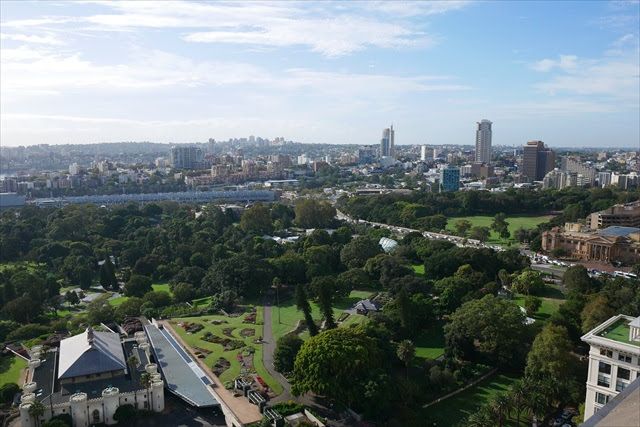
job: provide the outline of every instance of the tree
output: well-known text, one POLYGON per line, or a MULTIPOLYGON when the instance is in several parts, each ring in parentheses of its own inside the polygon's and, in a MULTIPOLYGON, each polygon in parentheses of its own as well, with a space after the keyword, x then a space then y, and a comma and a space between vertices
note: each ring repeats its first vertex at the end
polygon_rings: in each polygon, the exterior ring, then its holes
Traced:
POLYGON ((482 226, 477 226, 472 228, 470 236, 473 239, 475 239, 481 242, 485 242, 490 236, 490 230, 488 227, 482 226))
POLYGON ((510 234, 509 233, 508 228, 509 224, 506 220, 506 215, 503 213, 499 213, 495 215, 495 216, 491 225, 491 229, 495 231, 499 234, 501 238, 508 238, 510 234))
POLYGON ((148 409, 153 411, 153 401, 152 394, 150 390, 152 382, 151 374, 147 372, 145 372, 140 376, 139 380, 139 384, 144 388, 147 390, 147 394, 149 401, 149 405, 148 409))
POLYGON ((12 402, 16 393, 20 392, 20 387, 15 383, 4 383, 0 388, 0 404, 7 404, 12 402))
POLYGON ((355 329, 337 328, 322 333, 311 338, 303 344, 296 358, 294 366, 294 383, 291 390, 294 395, 298 396, 310 391, 319 395, 328 395, 349 404, 362 398, 366 381, 376 375, 382 367, 383 362, 381 351, 377 348, 375 340, 365 335, 362 331, 355 329))
POLYGON ((537 334, 527 358, 526 375, 536 380, 540 380, 546 377, 553 378, 562 382, 571 380, 573 369, 575 362, 571 352, 573 348, 573 344, 569 337, 566 327, 548 324, 537 334))
POLYGON ((550 255, 554 258, 558 259, 567 256, 567 252, 564 248, 560 247, 555 247, 557 248, 552 249, 550 253, 550 255))
POLYGON ((454 224, 454 229, 455 227, 457 233, 461 236, 466 236, 467 231, 471 229, 472 228, 472 224, 470 221, 463 219, 459 220, 457 220, 454 224))
POLYGON ((36 427, 40 425, 40 419, 43 414, 44 414, 45 408, 43 404, 38 400, 33 400, 35 401, 31 402, 28 411, 29 415, 35 420, 36 427))
POLYGON ((141 307, 143 303, 142 299, 138 297, 130 297, 123 302, 115 309, 115 317, 121 322, 125 317, 130 316, 135 316, 141 314, 141 307))
POLYGON ((260 235, 273 233, 273 226, 270 212, 268 208, 259 204, 254 206, 253 206, 244 212, 240 221, 240 226, 246 233, 260 235))
POLYGON ((80 300, 79 296, 78 295, 75 290, 70 290, 66 292, 65 297, 66 301, 71 305, 75 305, 79 304, 80 300))
POLYGON ((152 291, 152 282, 151 278, 142 275, 132 274, 130 278, 127 282, 124 287, 124 294, 127 296, 133 296, 142 297, 148 292, 152 291))
POLYGON ((517 364, 523 355, 524 345, 526 341, 526 327, 524 323, 524 317, 518 306, 501 298, 489 294, 479 300, 474 300, 464 303, 451 317, 451 322, 445 326, 445 337, 447 351, 457 357, 467 360, 473 360, 479 356, 484 360, 504 366, 517 364))
POLYGON ((587 269, 581 265, 576 265, 568 268, 563 275, 563 284, 571 291, 576 291, 581 294, 587 294, 595 288, 593 281, 589 275, 587 269))
POLYGON ((295 213, 295 223, 300 227, 308 229, 311 228, 325 228, 329 226, 333 223, 336 213, 336 209, 326 202, 313 199, 304 199, 297 202, 294 209, 295 213))
POLYGON ((196 292, 194 287, 190 283, 181 282, 176 285, 173 290, 173 295, 176 302, 188 302, 192 300, 196 297, 196 292))
POLYGON ((115 269, 113 264, 111 261, 109 256, 107 256, 99 271, 100 279, 100 283, 103 288, 117 290, 118 288, 118 283, 115 274, 115 269))
POLYGON ((382 252, 381 246, 375 241, 367 236, 359 236, 344 246, 340 253, 341 262, 348 268, 352 268, 363 267, 368 259, 374 257, 382 252))
POLYGON ((274 368, 279 372, 283 373, 292 372, 294 368, 294 364, 297 354, 304 342, 297 334, 288 334, 278 339, 276 349, 274 353, 274 368))
POLYGON ((520 425, 520 418, 521 412, 525 404, 526 393, 526 389, 523 380, 516 380, 512 385, 508 393, 508 396, 510 401, 510 405, 516 412, 516 426, 519 427, 520 425))
POLYGON ((306 292, 302 284, 297 284, 295 292, 295 299, 297 310, 302 311, 304 315, 305 321, 306 324, 311 336, 315 336, 318 332, 317 327, 312 317, 310 304, 309 304, 306 292))
POLYGON ((8 318, 19 323, 28 323, 40 313, 41 307, 39 303, 26 295, 23 295, 5 304, 3 311, 8 318))
POLYGON ((497 415, 498 427, 502 427, 502 422, 504 418, 505 413, 508 414, 510 407, 508 396, 503 391, 493 396, 489 403, 490 406, 495 414, 497 415))
POLYGON ((87 306, 87 319, 90 324, 94 325, 102 323, 106 323, 114 320, 115 316, 115 310, 113 306, 108 302, 108 295, 106 294, 97 298, 90 302, 87 306))
POLYGON ((531 269, 527 269, 515 278, 512 285, 512 289, 516 292, 527 295, 539 295, 543 293, 545 288, 544 282, 540 275, 537 271, 531 269))
POLYGON ((407 372, 406 371, 407 377, 408 381, 408 370, 409 366, 412 362, 414 360, 416 351, 415 346, 412 341, 408 340, 404 340, 399 343, 397 350, 397 355, 400 360, 405 364, 407 372))
POLYGON ((528 315, 534 315, 538 310, 542 304, 542 300, 538 297, 530 295, 525 298, 524 305, 528 315))
POLYGON ((129 367, 130 371, 132 371, 136 370, 137 366, 138 366, 139 362, 138 358, 133 354, 130 354, 132 355, 128 357, 126 361, 127 366, 129 367))
POLYGON ((512 278, 510 274, 504 269, 501 269, 498 274, 498 276, 500 280, 501 285, 507 288, 510 288, 512 283, 512 278))
POLYGON ((326 329, 332 329, 337 326, 334 319, 332 304, 334 288, 333 279, 326 278, 314 278, 314 282, 318 279, 319 289, 317 289, 318 297, 318 304, 321 312, 325 320, 326 329))
POLYGON ((150 291, 145 294, 143 298, 143 303, 149 303, 155 308, 167 307, 172 304, 172 297, 168 292, 164 291, 150 291))
POLYGON ((582 321, 582 332, 585 333, 594 328, 617 313, 615 311, 609 304, 608 299, 604 296, 601 295, 596 297, 587 303, 580 314, 580 317, 582 321))
POLYGON ((136 417, 136 411, 134 407, 129 404, 118 406, 112 418, 120 424, 127 426, 131 426, 134 422, 136 417))

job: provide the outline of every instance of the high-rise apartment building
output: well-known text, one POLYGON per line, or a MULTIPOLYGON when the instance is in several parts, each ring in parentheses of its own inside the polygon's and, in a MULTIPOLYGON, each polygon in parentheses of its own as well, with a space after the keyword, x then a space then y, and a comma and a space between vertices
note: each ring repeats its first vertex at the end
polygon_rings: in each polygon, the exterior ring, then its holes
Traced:
POLYGON ((394 132, 393 125, 391 125, 390 128, 383 129, 382 138, 380 142, 380 157, 392 157, 394 154, 394 132))
POLYGON ((561 169, 565 171, 574 172, 582 176, 582 181, 583 185, 587 184, 591 185, 595 184, 596 174, 596 169, 588 164, 582 162, 579 158, 568 156, 563 156, 561 159, 561 169))
POLYGON ((483 163, 490 164, 492 157, 492 122, 488 120, 484 119, 477 123, 476 139, 475 152, 475 163, 483 163))
POLYGON ((537 181, 543 180, 546 174, 554 169, 555 163, 555 154, 550 148, 546 147, 543 141, 529 141, 523 148, 523 155, 522 174, 530 180, 537 181))
POLYGON ((639 368, 640 364, 640 317, 635 318, 621 314, 611 318, 581 337, 581 340, 590 345, 589 360, 584 417, 585 421, 628 386, 633 381, 640 376, 639 368))
POLYGON ((426 161, 427 159, 427 145, 422 145, 421 148, 421 153, 420 160, 422 161, 426 161))
POLYGON ((440 170, 440 187, 441 191, 458 191, 460 187, 460 169, 451 165, 447 165, 440 170))
POLYGON ((198 162, 201 162, 203 158, 203 154, 200 148, 193 146, 175 146, 170 149, 169 158, 169 163, 172 168, 185 169, 195 169, 198 162))

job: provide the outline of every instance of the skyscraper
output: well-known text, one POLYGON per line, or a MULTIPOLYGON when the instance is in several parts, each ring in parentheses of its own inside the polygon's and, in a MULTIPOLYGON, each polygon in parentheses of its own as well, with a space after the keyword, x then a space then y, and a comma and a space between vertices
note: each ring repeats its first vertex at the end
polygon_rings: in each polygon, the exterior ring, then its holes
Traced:
POLYGON ((448 165, 440 170, 440 191, 458 191, 460 187, 460 169, 450 165, 448 165))
POLYGON ((193 146, 174 146, 170 148, 169 159, 169 163, 172 168, 185 169, 195 169, 198 162, 202 162, 203 154, 200 148, 193 146))
POLYGON ((492 158, 492 122, 488 120, 484 119, 477 123, 476 139, 475 154, 475 163, 490 163, 492 158))
POLYGON ((422 145, 421 148, 421 153, 420 160, 422 161, 426 161, 427 159, 427 147, 426 145, 422 145))
POLYGON ((383 129, 382 138, 380 142, 380 157, 389 157, 394 155, 394 134, 393 125, 391 125, 390 128, 383 129))
POLYGON ((546 147, 542 141, 529 141, 523 148, 523 157, 522 174, 530 180, 537 181, 542 181, 547 173, 554 169, 555 163, 555 154, 550 148, 546 147))

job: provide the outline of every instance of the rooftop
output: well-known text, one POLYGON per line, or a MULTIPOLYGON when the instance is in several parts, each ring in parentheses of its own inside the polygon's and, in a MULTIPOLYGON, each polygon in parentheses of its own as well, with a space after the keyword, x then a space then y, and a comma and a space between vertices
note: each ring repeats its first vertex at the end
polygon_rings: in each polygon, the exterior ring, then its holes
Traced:
POLYGON ((630 330, 629 325, 630 321, 622 316, 611 325, 605 329, 597 333, 598 336, 627 344, 630 344, 635 346, 640 347, 640 342, 636 341, 631 341, 629 338, 630 330))
POLYGON ((632 227, 614 226, 605 228, 597 233, 599 235, 608 237, 627 236, 627 235, 640 232, 639 228, 632 227))
POLYGON ((112 332, 98 332, 89 327, 84 333, 65 339, 60 342, 60 347, 58 377, 61 379, 87 375, 104 372, 115 371, 125 369, 126 364, 122 347, 119 335, 112 332))

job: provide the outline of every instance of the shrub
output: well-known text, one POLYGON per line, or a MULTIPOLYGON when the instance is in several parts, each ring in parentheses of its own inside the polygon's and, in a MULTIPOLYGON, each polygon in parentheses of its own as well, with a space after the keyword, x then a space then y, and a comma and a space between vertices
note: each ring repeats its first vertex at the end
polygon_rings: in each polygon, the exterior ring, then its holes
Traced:
POLYGON ((271 408, 278 412, 281 416, 285 417, 303 411, 304 406, 294 401, 283 402, 277 403, 271 406, 271 408))
POLYGON ((21 340, 34 338, 48 333, 50 328, 37 324, 26 324, 11 332, 7 335, 7 340, 21 340))
POLYGON ((11 403, 16 393, 20 390, 19 386, 15 383, 5 383, 0 388, 0 403, 5 404, 11 403))

